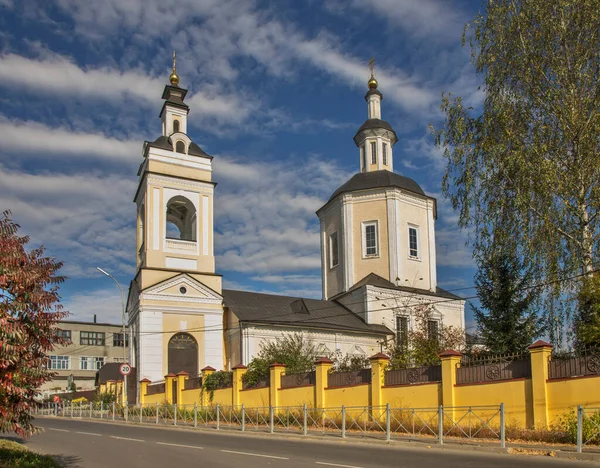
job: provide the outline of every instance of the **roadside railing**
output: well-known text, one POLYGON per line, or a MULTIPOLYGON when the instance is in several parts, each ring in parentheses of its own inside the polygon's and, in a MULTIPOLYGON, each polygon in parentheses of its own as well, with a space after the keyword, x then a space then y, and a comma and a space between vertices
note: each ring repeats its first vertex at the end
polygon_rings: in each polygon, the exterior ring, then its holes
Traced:
POLYGON ((577 433, 576 437, 577 451, 580 454, 583 450, 584 446, 595 445, 600 445, 600 407, 584 407, 580 405, 577 409, 577 433))
MULTIPOLYGON (((129 405, 94 403, 70 404, 62 405, 51 403, 37 409, 36 414, 69 418, 92 418, 143 424, 166 425, 267 432, 294 432, 300 434, 318 434, 343 438, 352 437, 364 437, 385 439, 424 440, 428 442, 442 444, 447 440, 465 441, 496 440, 505 448, 505 424, 503 404, 491 406, 415 408, 394 408, 390 406, 345 406, 329 408, 315 408, 306 406, 283 407, 209 406, 167 404, 129 405)), ((582 440, 582 445, 599 436, 597 432, 582 440)), ((581 412, 581 419, 586 417, 586 410, 581 412)))

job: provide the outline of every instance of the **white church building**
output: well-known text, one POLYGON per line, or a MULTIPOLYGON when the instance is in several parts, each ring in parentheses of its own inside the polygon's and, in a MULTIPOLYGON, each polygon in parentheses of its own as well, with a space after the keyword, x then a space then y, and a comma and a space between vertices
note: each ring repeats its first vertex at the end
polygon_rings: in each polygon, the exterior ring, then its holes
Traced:
POLYGON ((202 368, 229 369, 238 364, 248 364, 264 341, 274 340, 288 333, 301 333, 304 339, 317 345, 324 355, 339 351, 343 354, 370 356, 380 351, 385 343, 405 340, 407 332, 415 326, 414 310, 418 305, 429 304, 433 307, 428 326, 435 332, 442 324, 465 328, 463 299, 437 286, 435 234, 436 200, 426 194, 415 181, 393 172, 393 149, 397 136, 390 124, 381 118, 382 95, 374 76, 367 82, 367 119, 354 136, 359 172, 335 191, 325 205, 317 210, 321 231, 322 300, 222 289, 222 277, 216 272, 213 245, 213 221, 215 184, 212 180, 212 158, 187 136, 188 107, 174 65, 170 80, 163 93, 162 134, 154 142, 144 142, 143 161, 138 171, 139 183, 134 200, 137 206, 137 272, 130 286, 127 308, 132 336, 131 363, 136 367, 139 379, 162 380, 166 374, 184 371, 196 376, 202 368))

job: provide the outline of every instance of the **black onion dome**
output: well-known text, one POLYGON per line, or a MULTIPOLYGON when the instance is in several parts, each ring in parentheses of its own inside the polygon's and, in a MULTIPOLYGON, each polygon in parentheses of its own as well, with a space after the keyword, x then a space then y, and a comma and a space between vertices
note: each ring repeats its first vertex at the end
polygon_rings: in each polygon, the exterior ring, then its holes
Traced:
POLYGON ((342 193, 386 187, 395 187, 421 195, 426 196, 421 187, 413 179, 385 170, 377 170, 379 171, 364 172, 356 174, 334 192, 328 201, 332 200, 342 193))
POLYGON ((359 128, 354 137, 354 142, 358 145, 360 142, 358 138, 363 131, 377 129, 383 129, 389 131, 394 135, 391 139, 392 146, 397 140, 397 136, 391 125, 386 121, 379 119, 373 118, 365 121, 361 127, 359 128))

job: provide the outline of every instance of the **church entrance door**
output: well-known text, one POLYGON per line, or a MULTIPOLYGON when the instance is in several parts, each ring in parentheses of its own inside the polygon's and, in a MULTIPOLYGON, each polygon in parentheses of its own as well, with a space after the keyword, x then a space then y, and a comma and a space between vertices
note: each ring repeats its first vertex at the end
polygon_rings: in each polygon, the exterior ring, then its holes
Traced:
POLYGON ((178 333, 171 338, 168 345, 168 373, 176 374, 182 371, 188 372, 191 376, 196 376, 198 372, 198 345, 196 339, 187 333, 178 333))

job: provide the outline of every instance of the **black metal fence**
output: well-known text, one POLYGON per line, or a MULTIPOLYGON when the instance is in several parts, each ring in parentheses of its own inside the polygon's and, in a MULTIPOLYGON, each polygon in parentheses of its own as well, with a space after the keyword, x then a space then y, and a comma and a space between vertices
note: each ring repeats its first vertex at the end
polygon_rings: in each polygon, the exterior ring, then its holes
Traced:
POLYGON ((385 386, 396 385, 416 384, 420 383, 437 382, 441 381, 442 375, 441 366, 424 366, 426 367, 409 368, 405 369, 391 370, 386 372, 384 382, 385 386))
POLYGON ((159 383, 157 384, 152 384, 148 385, 147 390, 147 395, 151 395, 156 394, 165 393, 165 383, 159 383))
POLYGON ((531 378, 531 361, 529 355, 505 355, 503 356, 492 356, 474 359, 464 357, 456 371, 457 384, 462 384, 486 382, 499 381, 520 378, 531 378))
POLYGON ((310 372, 301 373, 293 374, 285 374, 281 376, 281 388, 290 388, 311 385, 316 385, 316 374, 314 370, 310 372))
POLYGON ((202 387, 202 377, 193 377, 186 380, 185 381, 184 386, 184 390, 198 389, 202 387))
POLYGON ((600 375, 600 350, 597 349, 593 350, 588 350, 581 352, 576 352, 564 354, 553 355, 548 365, 549 379, 556 379, 592 375, 600 375))
POLYGON ((358 371, 342 372, 336 372, 328 374, 328 387, 339 387, 352 385, 365 384, 371 383, 371 369, 362 369, 358 371))
POLYGON ((244 379, 242 382, 242 389, 255 389, 269 387, 270 383, 270 378, 268 375, 267 378, 260 380, 256 382, 246 382, 244 379))

